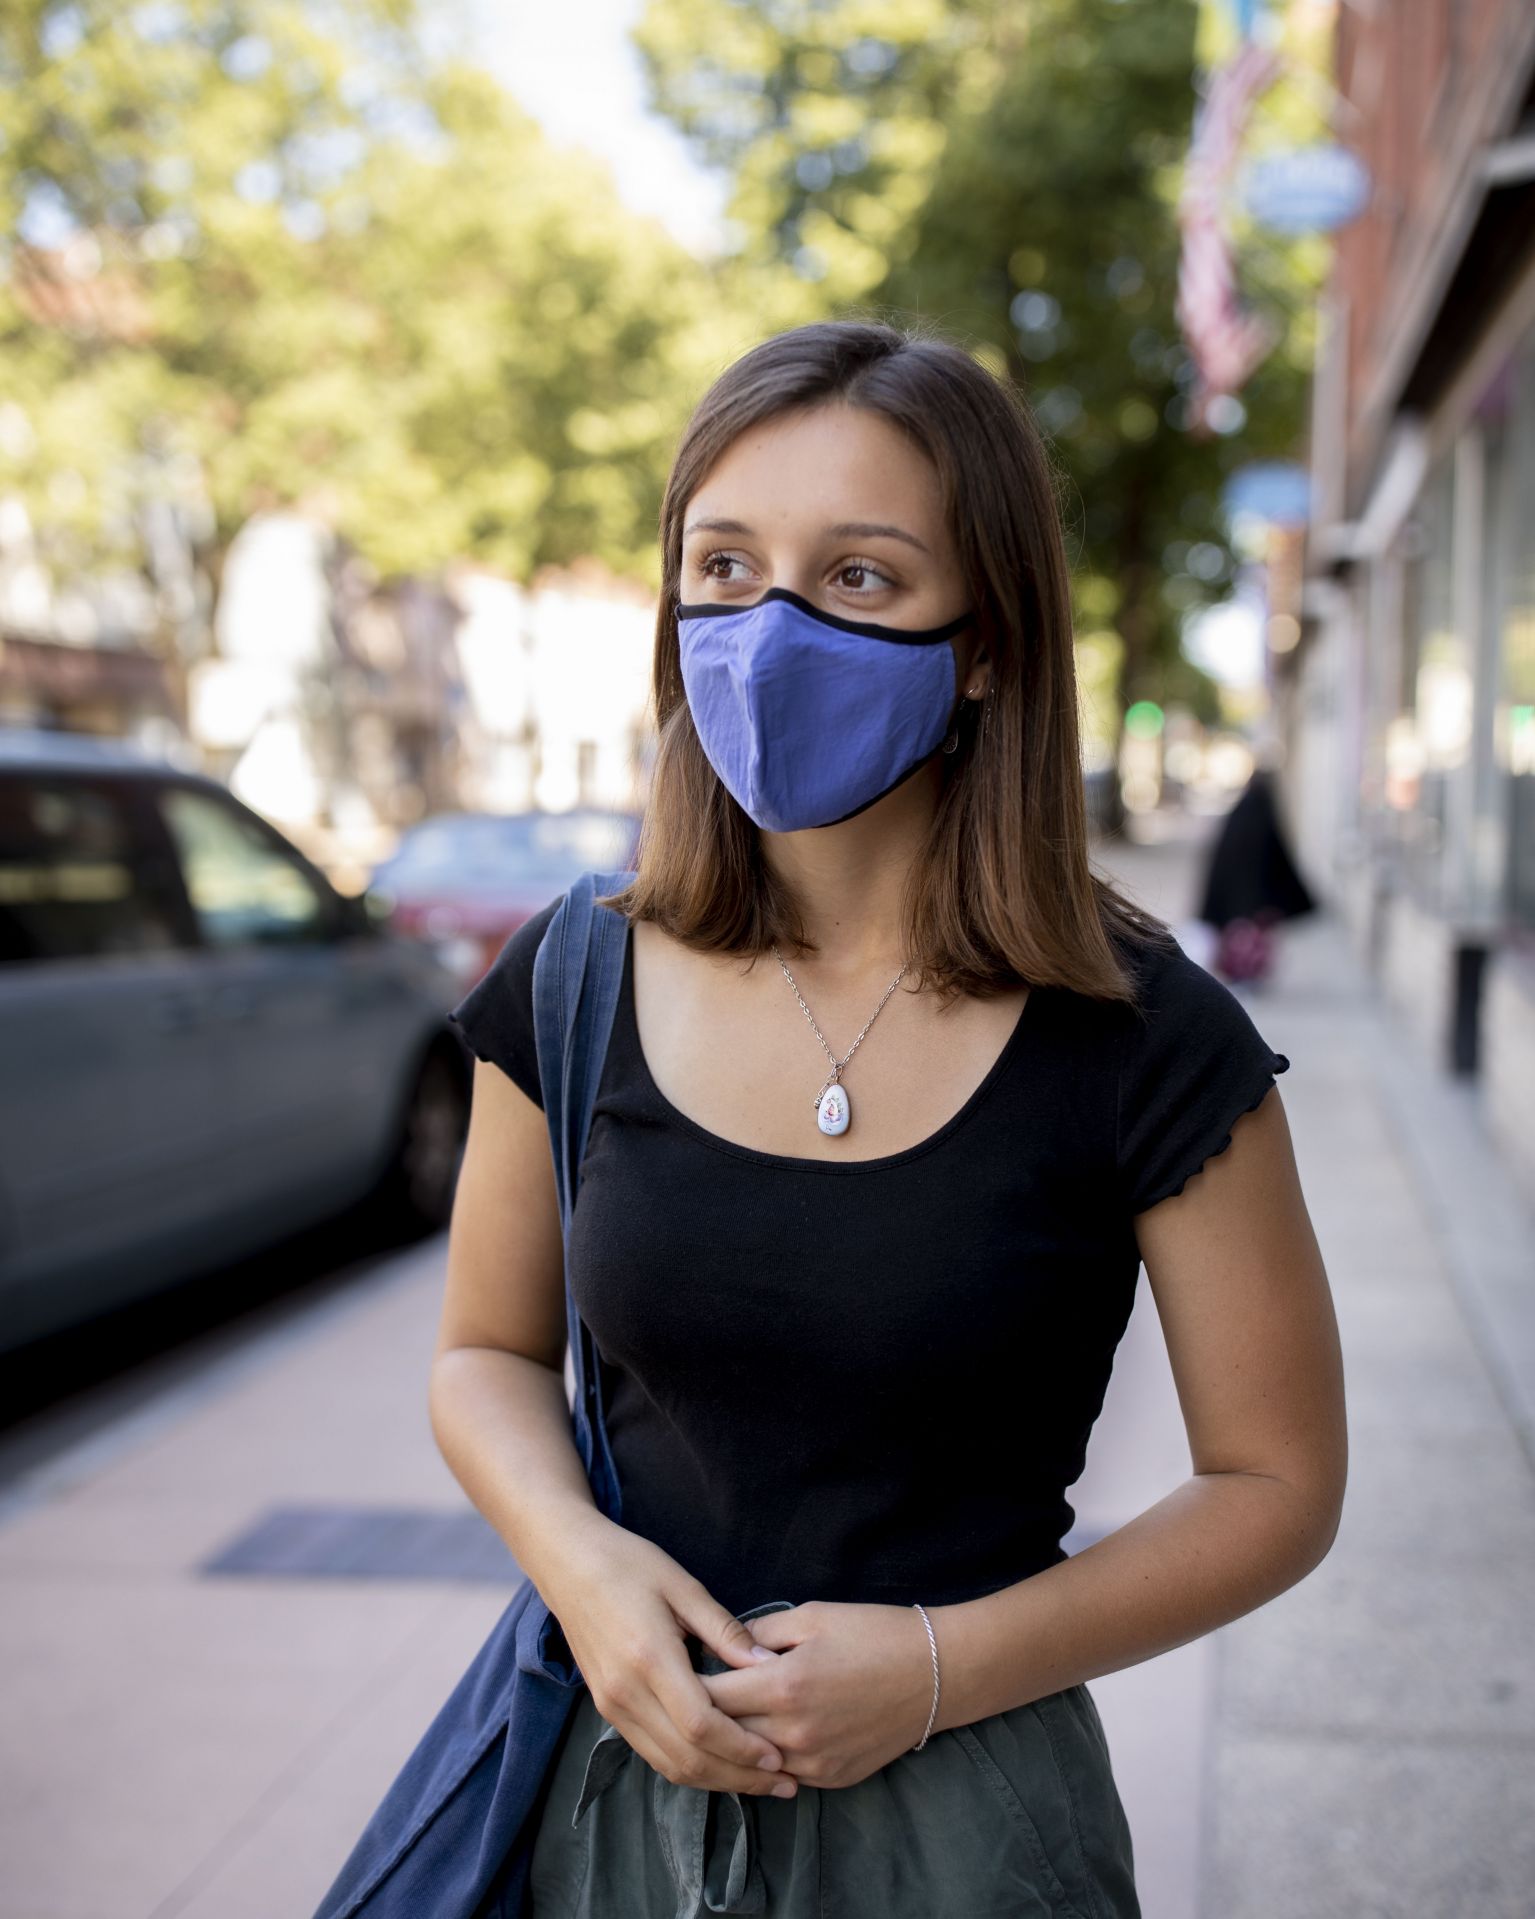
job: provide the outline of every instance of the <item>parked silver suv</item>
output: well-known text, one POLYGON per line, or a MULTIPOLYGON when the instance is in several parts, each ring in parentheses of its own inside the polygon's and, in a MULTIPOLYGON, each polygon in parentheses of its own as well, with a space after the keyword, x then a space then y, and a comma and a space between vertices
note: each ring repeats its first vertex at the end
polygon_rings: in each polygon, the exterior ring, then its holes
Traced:
POLYGON ((175 768, 122 743, 40 730, 0 727, 0 1351, 9 1350, 275 1242, 371 1196, 414 1227, 441 1226, 449 1217, 466 1126, 472 1063, 446 1016, 461 988, 429 945, 391 937, 364 900, 349 899, 270 824, 210 779, 175 768))

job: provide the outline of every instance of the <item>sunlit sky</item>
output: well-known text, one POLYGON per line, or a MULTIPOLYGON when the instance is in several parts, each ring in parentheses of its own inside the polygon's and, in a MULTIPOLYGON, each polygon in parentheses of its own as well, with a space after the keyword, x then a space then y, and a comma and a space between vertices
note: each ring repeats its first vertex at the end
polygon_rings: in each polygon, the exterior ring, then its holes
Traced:
POLYGON ((723 184, 695 163, 685 142, 663 121, 645 111, 642 67, 627 32, 644 7, 641 0, 449 0, 450 10, 461 15, 469 46, 556 143, 583 146, 611 163, 619 195, 638 210, 660 219, 684 245, 701 254, 717 250, 717 230, 723 207, 723 184))

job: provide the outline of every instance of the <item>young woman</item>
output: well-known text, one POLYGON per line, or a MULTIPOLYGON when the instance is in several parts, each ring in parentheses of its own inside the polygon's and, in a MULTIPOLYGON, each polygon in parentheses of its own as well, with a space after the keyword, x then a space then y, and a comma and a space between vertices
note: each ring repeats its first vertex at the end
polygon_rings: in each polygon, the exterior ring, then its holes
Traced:
POLYGON ((1234 996, 1089 866, 1067 576, 1051 466, 1025 406, 960 347, 923 331, 846 320, 768 338, 720 375, 684 433, 663 508, 664 575, 652 684, 660 742, 633 884, 615 901, 629 922, 624 977, 572 1225, 569 1284, 600 1351, 606 1425, 622 1489, 622 1525, 599 1515, 572 1442, 563 1375, 562 1245, 532 1030, 531 964, 553 904, 524 925, 455 1014, 479 1058, 430 1403, 442 1452, 555 1613, 584 1680, 539 1813, 530 1897, 537 1919, 757 1911, 768 1919, 936 1919, 1137 1913, 1130 1837, 1088 1679, 1154 1657, 1261 1605, 1315 1568, 1335 1537, 1346 1471, 1343 1396, 1334 1314, 1273 1075, 1286 1069, 1234 996), (1188 1426, 1193 1474, 1129 1524, 1069 1557, 1059 1541, 1144 1260, 1188 1426))

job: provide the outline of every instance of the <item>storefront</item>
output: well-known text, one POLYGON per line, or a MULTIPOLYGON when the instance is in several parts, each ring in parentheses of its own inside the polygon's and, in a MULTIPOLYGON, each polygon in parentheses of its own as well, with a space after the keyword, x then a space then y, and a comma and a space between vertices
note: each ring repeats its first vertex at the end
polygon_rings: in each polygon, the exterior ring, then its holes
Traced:
POLYGON ((1291 783, 1302 854, 1324 884, 1402 1024, 1445 1072, 1474 1086, 1490 1135, 1535 1195, 1535 17, 1522 7, 1489 5, 1473 17, 1435 6, 1449 26, 1435 65, 1407 35, 1406 9, 1352 17, 1341 43, 1339 77, 1375 187, 1371 210, 1341 240, 1322 318, 1313 413, 1313 492, 1302 627, 1287 703, 1291 783), (1403 136, 1418 122, 1435 127, 1434 143, 1403 136))

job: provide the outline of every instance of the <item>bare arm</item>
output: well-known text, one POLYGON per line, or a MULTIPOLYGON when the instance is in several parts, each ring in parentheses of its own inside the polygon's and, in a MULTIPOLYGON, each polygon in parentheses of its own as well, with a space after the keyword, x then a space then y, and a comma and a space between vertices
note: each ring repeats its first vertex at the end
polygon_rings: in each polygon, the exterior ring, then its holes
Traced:
POLYGON ((1175 1195, 1136 1217, 1137 1234, 1166 1340, 1189 1439, 1193 1476, 1135 1519, 1057 1566, 979 1600, 931 1610, 943 1668, 938 1727, 959 1725, 1172 1650, 1263 1604, 1314 1570, 1334 1542, 1344 1496, 1347 1451, 1342 1359, 1329 1285, 1300 1187, 1287 1120, 1276 1087, 1233 1127, 1231 1144, 1175 1195))
POLYGON ((445 1297, 428 1390, 431 1426, 440 1451, 473 1502, 493 1525, 557 1618, 599 1709, 647 1761, 672 1782, 759 1793, 797 1790, 775 1746, 716 1708, 688 1659, 682 1638, 689 1629, 731 1662, 752 1664, 752 1633, 659 1547, 607 1519, 596 1506, 576 1448, 562 1371, 566 1341, 562 1232, 545 1114, 498 1066, 480 1060, 476 1066, 470 1124, 450 1229, 445 1297))
POLYGON ((562 1370, 566 1342, 562 1237, 545 1115, 498 1066, 476 1062, 471 1119, 449 1234, 446 1289, 428 1390, 432 1429, 441 1453, 475 1505, 489 1520, 547 1601, 557 1577, 557 1558, 585 1527, 597 1532, 608 1523, 598 1511, 574 1444, 562 1370))

